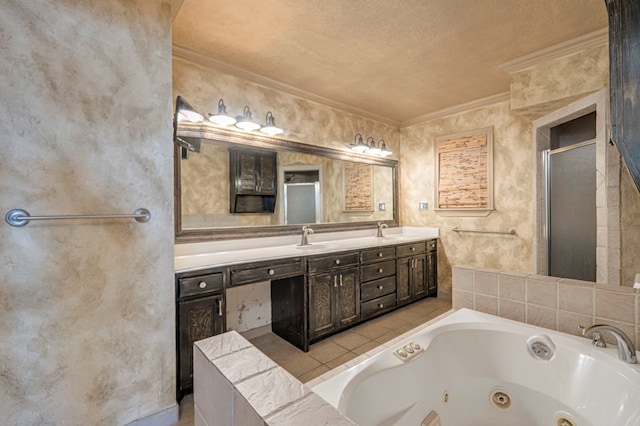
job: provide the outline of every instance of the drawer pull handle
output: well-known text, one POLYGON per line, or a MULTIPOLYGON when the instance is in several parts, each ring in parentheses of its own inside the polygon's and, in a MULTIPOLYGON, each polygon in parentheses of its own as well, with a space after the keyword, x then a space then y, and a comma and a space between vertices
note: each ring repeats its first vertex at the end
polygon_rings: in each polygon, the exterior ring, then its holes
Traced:
POLYGON ((341 259, 336 259, 335 262, 336 265, 339 265, 341 263, 340 260, 341 259))
POLYGON ((207 283, 205 281, 201 281, 201 283, 200 281, 198 285, 199 287, 199 288, 203 289, 207 287, 207 283))
POLYGON ((378 273, 383 273, 383 269, 381 268, 379 268, 378 271, 378 273))
POLYGON ((218 316, 221 317, 223 316, 222 307, 222 301, 220 301, 222 300, 218 301, 218 316))
POLYGON ((383 253, 377 253, 377 255, 380 259, 381 258, 383 257, 383 253))
POLYGON ((377 288, 379 289, 377 290, 383 290, 384 287, 381 285, 380 284, 377 288))
POLYGON ((384 304, 380 303, 378 305, 379 310, 380 309, 384 308, 384 304))
POLYGON ((343 277, 341 273, 339 277, 340 287, 343 287, 343 277))
POLYGON ((410 251, 414 251, 417 249, 414 247, 410 247, 410 251))
POLYGON ((335 276, 334 277, 334 288, 337 288, 338 287, 337 282, 337 278, 339 277, 335 276))
POLYGON ((273 276, 275 274, 275 270, 273 269, 269 269, 268 271, 268 275, 273 276))

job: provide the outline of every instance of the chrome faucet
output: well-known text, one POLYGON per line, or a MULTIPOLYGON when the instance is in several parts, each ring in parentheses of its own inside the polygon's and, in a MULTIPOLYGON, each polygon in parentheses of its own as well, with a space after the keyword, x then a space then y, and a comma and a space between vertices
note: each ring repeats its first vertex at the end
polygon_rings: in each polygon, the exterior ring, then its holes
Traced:
POLYGON ((596 325, 593 325, 587 328, 582 327, 582 335, 593 339, 592 344, 599 347, 607 347, 602 337, 601 332, 606 331, 613 335, 617 341, 619 359, 627 363, 633 364, 637 364, 636 350, 631 340, 623 331, 616 327, 604 324, 600 324, 596 325))
POLYGON ((380 220, 377 224, 377 233, 376 237, 381 238, 384 236, 382 230, 384 228, 388 228, 388 225, 385 223, 381 221, 380 220))
POLYGON ((302 246, 311 245, 308 241, 308 234, 313 234, 313 230, 310 226, 304 225, 302 228, 302 234, 301 243, 298 245, 302 246))

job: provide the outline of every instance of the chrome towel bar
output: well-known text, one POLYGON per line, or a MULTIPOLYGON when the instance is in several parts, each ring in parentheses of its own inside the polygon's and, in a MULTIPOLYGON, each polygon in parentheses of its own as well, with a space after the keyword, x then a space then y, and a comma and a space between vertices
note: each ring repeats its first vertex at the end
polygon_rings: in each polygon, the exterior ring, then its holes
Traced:
POLYGON ((500 231, 482 230, 478 230, 462 229, 455 227, 452 230, 455 232, 460 232, 479 233, 496 234, 511 235, 515 235, 516 231, 513 229, 511 229, 507 231, 500 231))
POLYGON ((151 216, 150 211, 144 208, 139 208, 132 214, 91 215, 68 215, 46 216, 31 216, 26 210, 18 209, 13 209, 6 214, 5 219, 8 224, 15 227, 25 226, 30 220, 49 220, 72 219, 100 219, 123 218, 132 218, 141 223, 149 221, 151 216))

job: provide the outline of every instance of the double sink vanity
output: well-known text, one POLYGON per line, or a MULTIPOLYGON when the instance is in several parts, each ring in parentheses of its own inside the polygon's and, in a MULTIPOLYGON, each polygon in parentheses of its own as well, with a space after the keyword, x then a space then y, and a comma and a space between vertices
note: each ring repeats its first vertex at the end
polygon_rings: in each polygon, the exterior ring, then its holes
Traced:
POLYGON ((377 237, 371 229, 352 231, 320 233, 309 237, 309 245, 300 245, 300 237, 294 235, 183 244, 176 245, 175 255, 176 311, 176 331, 178 374, 178 400, 192 389, 193 342, 226 331, 226 316, 234 313, 226 309, 225 297, 227 290, 262 282, 270 282, 271 305, 271 331, 306 352, 311 344, 344 329, 363 322, 425 297, 437 295, 437 246, 438 230, 434 228, 398 228, 386 228, 384 237, 377 237))

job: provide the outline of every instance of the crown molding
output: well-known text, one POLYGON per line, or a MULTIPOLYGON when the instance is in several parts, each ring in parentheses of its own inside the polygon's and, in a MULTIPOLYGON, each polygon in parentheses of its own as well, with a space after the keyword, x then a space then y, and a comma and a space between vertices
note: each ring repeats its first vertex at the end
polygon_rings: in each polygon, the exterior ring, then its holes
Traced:
POLYGON ((172 44, 172 51, 173 57, 197 64, 205 67, 212 68, 230 75, 273 89, 346 112, 387 124, 396 127, 400 127, 400 122, 342 103, 286 84, 275 80, 270 79, 212 58, 180 45, 172 44))
POLYGON ((400 123, 400 128, 405 128, 437 119, 472 110, 492 105, 498 103, 510 100, 510 92, 508 91, 494 95, 446 108, 423 115, 400 123))
POLYGON ((539 64, 543 62, 551 60, 605 44, 608 44, 608 28, 604 28, 587 34, 523 56, 510 60, 499 65, 499 68, 510 74, 521 71, 539 64))

